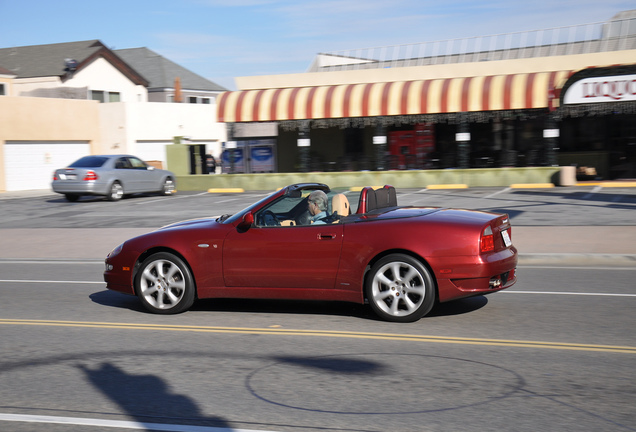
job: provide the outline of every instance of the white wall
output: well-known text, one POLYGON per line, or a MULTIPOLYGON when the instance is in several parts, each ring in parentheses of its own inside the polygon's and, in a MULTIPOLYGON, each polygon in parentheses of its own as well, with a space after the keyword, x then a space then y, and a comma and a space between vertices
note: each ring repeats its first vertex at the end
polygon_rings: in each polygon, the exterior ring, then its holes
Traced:
POLYGON ((116 92, 120 92, 121 102, 143 102, 147 101, 147 89, 142 86, 136 85, 105 59, 100 57, 87 66, 83 68, 74 75, 72 79, 66 81, 63 85, 70 87, 87 87, 91 90, 99 90, 116 92))
MULTIPOLYGON (((139 151, 152 157, 152 160, 165 160, 155 158, 160 154, 165 154, 164 147, 172 143, 175 136, 188 137, 193 144, 206 144, 207 148, 216 156, 221 153, 221 142, 226 141, 226 128, 225 123, 216 123, 216 104, 205 105, 201 104, 166 103, 100 103, 100 125, 102 133, 102 153, 125 153, 138 154, 139 151), (161 148, 152 149, 154 145, 161 148)), ((145 158, 143 154, 138 155, 145 158)))

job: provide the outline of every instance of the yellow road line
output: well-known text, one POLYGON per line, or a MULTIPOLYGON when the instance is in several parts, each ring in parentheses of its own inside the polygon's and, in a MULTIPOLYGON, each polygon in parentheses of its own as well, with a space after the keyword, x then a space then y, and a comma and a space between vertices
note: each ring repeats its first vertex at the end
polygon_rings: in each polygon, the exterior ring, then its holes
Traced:
POLYGON ((636 347, 626 346, 603 345, 515 340, 475 338, 447 337, 422 335, 337 331, 270 328, 249 328, 150 324, 118 323, 20 319, 0 319, 0 324, 61 327, 101 328, 107 329, 142 330, 238 334, 279 335, 329 337, 419 342, 495 346, 497 346, 568 350, 621 353, 636 354, 636 347))

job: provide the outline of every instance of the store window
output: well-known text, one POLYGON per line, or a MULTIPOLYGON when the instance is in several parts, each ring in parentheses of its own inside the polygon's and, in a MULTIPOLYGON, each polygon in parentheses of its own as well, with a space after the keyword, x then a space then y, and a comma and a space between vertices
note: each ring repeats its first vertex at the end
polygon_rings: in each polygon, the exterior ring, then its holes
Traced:
POLYGON ((4 83, 0 83, 0 96, 5 95, 6 95, 5 85, 4 83))

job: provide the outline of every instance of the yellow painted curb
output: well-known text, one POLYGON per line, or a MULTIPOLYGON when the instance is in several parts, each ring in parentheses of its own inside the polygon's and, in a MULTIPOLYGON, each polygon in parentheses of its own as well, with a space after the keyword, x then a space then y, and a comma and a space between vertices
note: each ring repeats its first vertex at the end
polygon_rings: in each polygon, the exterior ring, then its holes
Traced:
POLYGON ((599 186, 603 185, 603 182, 578 182, 577 181, 576 186, 599 186))
POLYGON ((551 188, 555 187, 554 184, 550 183, 524 183, 520 184, 514 184, 510 185, 510 188, 551 188))
POLYGON ((443 189, 467 189, 469 185, 463 184, 438 184, 436 185, 428 185, 427 188, 428 189, 438 190, 443 189))
POLYGON ((600 184, 603 187, 636 187, 636 182, 604 182, 600 184))
MULTIPOLYGON (((353 187, 351 187, 348 189, 352 192, 360 192, 365 186, 357 186, 353 187)), ((385 186, 371 186, 374 190, 383 188, 385 186)))
POLYGON ((243 193, 245 189, 239 188, 212 188, 207 190, 208 193, 243 193))

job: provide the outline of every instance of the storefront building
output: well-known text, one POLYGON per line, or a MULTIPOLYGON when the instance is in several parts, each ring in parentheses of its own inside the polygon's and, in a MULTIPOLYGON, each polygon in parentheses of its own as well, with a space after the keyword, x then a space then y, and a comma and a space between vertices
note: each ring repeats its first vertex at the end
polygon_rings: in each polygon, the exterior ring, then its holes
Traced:
POLYGON ((413 170, 551 166, 577 165, 581 178, 636 178, 636 66, 636 15, 633 11, 620 14, 608 22, 579 26, 565 31, 542 30, 542 37, 528 33, 511 35, 507 46, 494 37, 477 38, 435 51, 426 46, 417 46, 418 57, 413 47, 397 49, 401 54, 378 56, 371 50, 319 55, 309 73, 260 77, 237 78, 238 91, 222 93, 218 101, 218 121, 228 123, 228 140, 224 172, 259 172, 254 166, 266 166, 277 172, 393 170, 413 170), (251 152, 254 148, 266 151, 271 163, 259 163, 251 152), (563 34, 581 34, 581 26, 586 36, 563 39, 563 34), (544 34, 553 31, 547 43, 544 34))

